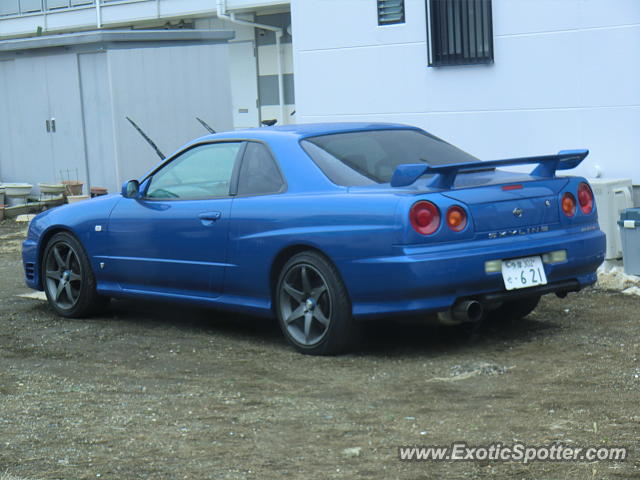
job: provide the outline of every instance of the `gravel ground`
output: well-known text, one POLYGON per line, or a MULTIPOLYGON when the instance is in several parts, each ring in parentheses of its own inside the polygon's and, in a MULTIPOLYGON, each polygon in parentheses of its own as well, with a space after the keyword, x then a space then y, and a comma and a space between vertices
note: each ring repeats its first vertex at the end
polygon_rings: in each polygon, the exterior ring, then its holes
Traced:
POLYGON ((57 318, 44 302, 15 296, 25 292, 18 250, 25 226, 6 221, 0 225, 0 470, 3 480, 46 479, 265 479, 288 478, 319 479, 343 478, 454 479, 639 479, 640 389, 640 297, 588 290, 563 300, 545 296, 538 310, 525 320, 509 325, 485 325, 473 334, 411 322, 388 321, 367 325, 363 347, 355 354, 331 358, 308 357, 296 353, 286 345, 275 322, 183 307, 117 301, 106 315, 86 321, 57 318), (620 445, 631 447, 626 462, 521 463, 488 461, 468 462, 399 462, 399 445, 448 445, 456 440, 482 446, 493 442, 597 446, 620 445))

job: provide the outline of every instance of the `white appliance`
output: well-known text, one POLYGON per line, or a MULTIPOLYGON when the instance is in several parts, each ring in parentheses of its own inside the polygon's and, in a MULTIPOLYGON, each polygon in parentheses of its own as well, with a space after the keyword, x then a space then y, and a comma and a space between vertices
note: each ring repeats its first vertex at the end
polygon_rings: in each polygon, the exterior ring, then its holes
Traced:
POLYGON ((589 178, 588 180, 592 188, 595 198, 597 209, 600 229, 606 234, 606 245, 605 260, 622 258, 622 246, 621 237, 617 221, 619 220, 621 211, 627 208, 633 208, 633 188, 631 179, 589 178))

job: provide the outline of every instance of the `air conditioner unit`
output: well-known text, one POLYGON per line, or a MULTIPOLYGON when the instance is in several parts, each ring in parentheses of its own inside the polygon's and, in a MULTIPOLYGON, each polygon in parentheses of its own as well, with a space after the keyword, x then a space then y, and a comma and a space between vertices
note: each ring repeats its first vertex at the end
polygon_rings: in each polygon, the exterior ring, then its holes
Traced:
POLYGON ((632 179, 627 179, 589 178, 588 180, 592 188, 595 197, 598 213, 598 217, 600 229, 606 234, 606 245, 605 260, 622 258, 622 246, 621 237, 617 222, 619 220, 621 211, 633 207, 633 194, 632 179))

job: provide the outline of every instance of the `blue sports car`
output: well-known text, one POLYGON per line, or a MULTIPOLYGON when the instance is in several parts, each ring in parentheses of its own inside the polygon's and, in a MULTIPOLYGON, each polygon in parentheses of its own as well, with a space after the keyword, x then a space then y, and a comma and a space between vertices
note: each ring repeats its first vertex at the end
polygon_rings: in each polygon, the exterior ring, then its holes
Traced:
POLYGON ((561 297, 596 282, 596 270, 604 258, 605 238, 598 226, 595 199, 585 178, 556 175, 556 171, 574 168, 588 155, 586 150, 563 151, 554 155, 484 162, 421 129, 403 125, 346 123, 284 126, 211 134, 189 143, 140 179, 126 182, 121 193, 46 211, 32 221, 22 250, 27 286, 45 291, 51 307, 63 317, 84 317, 104 307, 111 297, 173 300, 278 318, 284 335, 301 353, 334 355, 351 347, 360 320, 383 316, 436 313, 446 323, 476 322, 484 318, 522 318, 534 309, 542 294, 553 293, 561 297), (503 167, 531 164, 531 173, 506 172, 503 167))

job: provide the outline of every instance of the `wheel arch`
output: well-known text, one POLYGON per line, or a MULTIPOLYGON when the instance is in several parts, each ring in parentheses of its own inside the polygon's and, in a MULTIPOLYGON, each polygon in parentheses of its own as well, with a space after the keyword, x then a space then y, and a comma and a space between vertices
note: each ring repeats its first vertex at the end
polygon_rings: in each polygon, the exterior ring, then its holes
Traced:
POLYGON ((294 244, 286 247, 279 251, 272 261, 269 274, 269 284, 272 310, 274 314, 276 313, 275 308, 276 302, 275 297, 278 278, 283 267, 292 257, 300 253, 309 251, 314 252, 322 256, 335 267, 339 274, 340 273, 334 261, 326 253, 316 246, 308 244, 294 244))
POLYGON ((42 262, 45 250, 52 237, 59 233, 67 233, 71 235, 82 245, 82 243, 76 234, 70 228, 59 225, 48 228, 45 232, 43 232, 40 238, 37 252, 38 286, 40 289, 44 288, 42 281, 42 262))

